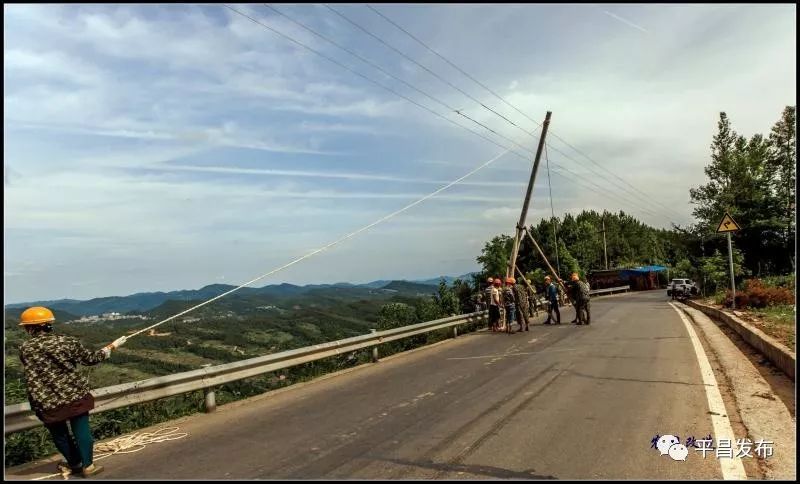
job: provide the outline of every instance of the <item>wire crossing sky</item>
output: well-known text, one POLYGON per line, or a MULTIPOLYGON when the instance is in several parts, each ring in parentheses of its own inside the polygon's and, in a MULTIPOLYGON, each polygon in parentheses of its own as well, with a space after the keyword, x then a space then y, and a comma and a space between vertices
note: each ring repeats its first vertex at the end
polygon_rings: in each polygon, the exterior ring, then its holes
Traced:
MULTIPOLYGON (((656 227, 692 222, 688 189, 702 183, 719 112, 726 111, 740 134, 767 133, 785 105, 796 104, 795 5, 333 5, 279 5, 276 12, 261 4, 231 6, 336 62, 328 60, 219 5, 87 5, 7 5, 4 9, 4 273, 6 302, 94 297, 195 288, 214 283, 239 284, 262 268, 275 267, 315 250, 324 241, 397 210, 471 169, 476 160, 489 159, 502 147, 512 153, 425 204, 337 248, 336 255, 289 267, 265 283, 332 283, 459 275, 479 268, 475 259, 484 243, 498 233, 513 233, 545 111, 554 112, 548 142, 556 216, 585 209, 625 211, 656 227)), ((539 177, 528 217, 530 224, 551 216, 547 181, 539 177)))

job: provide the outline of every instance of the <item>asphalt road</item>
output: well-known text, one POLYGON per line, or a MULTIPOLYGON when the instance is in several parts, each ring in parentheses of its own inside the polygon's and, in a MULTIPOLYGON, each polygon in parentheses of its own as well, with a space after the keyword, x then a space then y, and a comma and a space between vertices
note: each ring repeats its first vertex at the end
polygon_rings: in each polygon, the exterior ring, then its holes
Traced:
MULTIPOLYGON (((221 407, 215 414, 194 416, 173 424, 190 435, 181 440, 150 445, 138 453, 113 456, 101 462, 106 468, 103 479, 432 479, 722 479, 719 462, 712 453, 706 458, 692 448, 686 461, 676 461, 651 447, 651 439, 662 434, 701 438, 714 433, 699 364, 685 326, 661 290, 600 298, 592 302, 592 323, 589 327, 568 324, 574 314, 572 307, 563 309, 561 326, 543 326, 541 315, 529 332, 510 334, 484 332, 460 336, 457 340, 398 356, 302 387, 221 407)), ((5 477, 27 479, 43 475, 41 469, 5 477)))

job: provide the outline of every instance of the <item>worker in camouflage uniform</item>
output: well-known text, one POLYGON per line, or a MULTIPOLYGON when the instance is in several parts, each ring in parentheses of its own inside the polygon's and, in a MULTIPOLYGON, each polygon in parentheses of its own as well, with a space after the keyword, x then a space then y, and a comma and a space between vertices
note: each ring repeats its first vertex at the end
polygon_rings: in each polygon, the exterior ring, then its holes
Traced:
POLYGON ((523 320, 524 322, 524 330, 529 332, 529 303, 527 291, 524 280, 521 280, 515 284, 513 288, 517 304, 516 318, 519 325, 519 329, 517 332, 523 332, 523 320))
POLYGON ((90 392, 87 379, 78 373, 77 365, 95 365, 109 358, 112 350, 126 342, 124 336, 98 351, 87 350, 75 337, 54 334, 51 323, 55 321, 53 313, 45 307, 32 307, 25 310, 20 317, 20 324, 31 337, 20 346, 19 355, 24 369, 28 398, 31 408, 51 434, 56 447, 66 460, 58 464, 58 471, 64 475, 76 474, 88 477, 100 473, 104 467, 93 464, 93 439, 90 431, 88 413, 94 406, 94 399, 90 392), (67 424, 68 420, 73 436, 70 435, 67 424))
POLYGON ((589 304, 589 292, 588 283, 579 280, 579 276, 576 272, 571 275, 571 280, 569 286, 569 296, 572 301, 576 311, 575 320, 572 321, 573 324, 581 325, 590 323, 589 304))
POLYGON ((510 334, 512 333, 511 327, 516 319, 516 315, 518 304, 516 297, 516 294, 513 288, 515 284, 515 280, 512 276, 505 279, 505 285, 503 288, 502 294, 503 306, 505 310, 505 331, 510 334))
POLYGON ((531 317, 538 316, 538 306, 539 306, 537 294, 536 289, 531 280, 527 279, 526 289, 526 293, 528 301, 529 307, 529 316, 531 317))

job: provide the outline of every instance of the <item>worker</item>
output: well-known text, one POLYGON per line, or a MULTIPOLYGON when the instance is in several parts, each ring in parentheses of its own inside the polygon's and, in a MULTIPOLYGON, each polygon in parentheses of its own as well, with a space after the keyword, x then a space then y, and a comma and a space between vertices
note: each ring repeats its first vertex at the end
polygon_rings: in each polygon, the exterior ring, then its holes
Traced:
POLYGON ((524 323, 524 330, 529 332, 529 305, 530 303, 528 299, 527 289, 525 285, 525 280, 521 278, 520 282, 514 285, 514 291, 517 304, 517 311, 516 316, 519 327, 518 333, 523 331, 523 321, 524 323))
POLYGON ((582 305, 581 288, 579 282, 579 275, 576 273, 572 273, 569 281, 567 294, 572 303, 572 304, 575 309, 575 319, 570 323, 579 325, 583 324, 582 315, 582 305))
POLYGON ((578 296, 579 294, 578 301, 580 305, 580 310, 579 312, 582 316, 582 320, 585 325, 590 325, 590 289, 588 281, 582 281, 578 280, 579 289, 578 296))
POLYGON ((58 471, 64 475, 74 474, 89 477, 101 472, 104 468, 93 463, 93 439, 90 431, 88 413, 94 406, 94 399, 89 390, 87 379, 77 372, 77 365, 95 365, 109 358, 112 351, 125 342, 125 335, 98 351, 87 350, 75 337, 53 334, 52 322, 56 321, 52 311, 44 307, 30 307, 22 313, 19 324, 31 337, 20 345, 19 354, 24 369, 28 398, 31 408, 50 433, 56 447, 66 460, 58 463, 58 471), (68 431, 67 420, 71 426, 72 436, 68 431))
POLYGON ((501 315, 500 310, 501 301, 500 300, 500 292, 499 290, 500 282, 499 278, 489 278, 489 281, 492 281, 488 289, 489 313, 489 330, 494 331, 498 330, 501 315))
POLYGON ((529 316, 533 317, 538 315, 538 299, 535 287, 530 279, 527 279, 526 294, 528 299, 529 307, 529 316))
POLYGON ((505 285, 503 289, 503 306, 505 310, 505 331, 510 334, 513 332, 511 328, 516 319, 516 311, 518 303, 514 289, 515 280, 512 276, 505 279, 505 285))
POLYGON ((551 324, 552 319, 552 315, 554 312, 556 316, 555 320, 556 320, 555 324, 561 324, 560 319, 559 302, 558 298, 559 292, 557 287, 549 275, 544 278, 546 287, 545 292, 548 305, 548 316, 544 324, 548 325, 551 324))
POLYGON ((492 322, 494 319, 494 309, 492 309, 493 304, 492 301, 492 291, 494 288, 494 278, 490 277, 491 278, 486 279, 486 289, 484 289, 484 301, 486 301, 486 305, 489 310, 489 330, 493 330, 492 327, 492 322))
POLYGON ((472 299, 474 307, 474 312, 480 312, 486 309, 483 295, 481 290, 474 295, 472 299))

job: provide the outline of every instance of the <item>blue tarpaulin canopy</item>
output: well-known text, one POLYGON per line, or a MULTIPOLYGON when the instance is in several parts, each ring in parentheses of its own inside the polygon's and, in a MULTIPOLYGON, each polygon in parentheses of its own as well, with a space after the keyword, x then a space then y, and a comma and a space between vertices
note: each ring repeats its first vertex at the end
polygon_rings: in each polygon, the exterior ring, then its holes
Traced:
POLYGON ((652 272, 658 272, 667 271, 665 266, 652 265, 630 269, 624 269, 620 271, 620 276, 627 277, 639 275, 643 275, 652 272))

